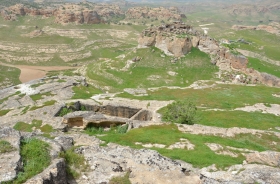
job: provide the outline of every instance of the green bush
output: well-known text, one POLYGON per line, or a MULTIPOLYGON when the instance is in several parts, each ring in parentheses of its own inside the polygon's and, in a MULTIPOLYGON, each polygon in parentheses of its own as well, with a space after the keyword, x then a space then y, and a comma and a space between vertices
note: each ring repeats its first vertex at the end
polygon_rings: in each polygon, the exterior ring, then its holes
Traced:
POLYGON ((187 124, 191 125, 197 122, 198 120, 197 113, 196 115, 197 109, 197 108, 194 103, 188 100, 183 100, 185 101, 176 101, 171 104, 168 105, 163 113, 162 119, 165 121, 175 123, 183 124, 187 124))

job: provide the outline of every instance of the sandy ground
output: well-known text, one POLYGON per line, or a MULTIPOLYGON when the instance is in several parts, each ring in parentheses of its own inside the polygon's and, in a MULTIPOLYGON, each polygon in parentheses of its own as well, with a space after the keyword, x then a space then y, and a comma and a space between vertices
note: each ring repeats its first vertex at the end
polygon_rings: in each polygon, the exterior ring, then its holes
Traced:
POLYGON ((20 75, 19 80, 23 83, 36 79, 42 78, 45 77, 48 71, 55 71, 71 69, 75 69, 77 67, 59 66, 37 66, 19 65, 12 65, 1 63, 0 63, 1 65, 13 67, 20 69, 21 71, 20 75))

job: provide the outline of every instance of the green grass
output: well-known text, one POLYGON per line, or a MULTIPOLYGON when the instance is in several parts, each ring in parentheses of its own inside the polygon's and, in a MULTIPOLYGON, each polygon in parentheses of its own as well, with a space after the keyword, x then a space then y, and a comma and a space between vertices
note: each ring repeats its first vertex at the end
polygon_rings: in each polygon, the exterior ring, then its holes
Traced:
POLYGON ((74 90, 74 96, 73 94, 72 99, 88 99, 93 96, 93 95, 102 93, 102 91, 92 86, 84 87, 86 86, 79 85, 81 86, 76 86, 72 87, 73 92, 74 90))
POLYGON ((66 171, 69 178, 75 178, 75 179, 80 177, 81 173, 82 172, 86 171, 88 168, 88 164, 87 166, 86 161, 83 155, 77 154, 75 151, 76 147, 75 147, 70 148, 70 149, 60 153, 60 157, 65 159, 67 165, 66 166, 66 171))
POLYGON ((42 126, 42 120, 39 120, 33 119, 31 124, 30 124, 23 122, 17 122, 13 128, 19 131, 29 132, 33 132, 32 131, 33 128, 38 129, 39 129, 43 132, 46 133, 50 133, 54 131, 52 126, 48 124, 46 124, 42 126))
POLYGON ((272 114, 264 114, 260 112, 255 112, 233 111, 202 111, 200 110, 198 114, 199 114, 200 120, 198 123, 203 125, 220 127, 227 128, 236 127, 253 129, 266 130, 270 130, 280 126, 279 119, 278 117, 272 114))
POLYGON ((24 122, 17 122, 13 128, 16 130, 21 131, 28 132, 32 132, 32 127, 34 127, 29 124, 24 122))
POLYGON ((44 107, 54 105, 56 102, 56 100, 49 100, 51 101, 47 101, 42 104, 44 105, 38 106, 34 106, 29 109, 29 111, 33 111, 44 107))
POLYGON ((0 72, 1 70, 0 77, 0 82, 1 86, 9 86, 16 85, 21 83, 19 79, 20 71, 18 68, 11 67, 0 65, 0 72))
POLYGON ((280 56, 278 53, 278 44, 279 38, 277 35, 269 33, 264 31, 258 30, 242 30, 240 31, 234 31, 234 34, 229 34, 225 35, 226 38, 232 40, 236 40, 242 38, 247 41, 251 42, 253 44, 246 44, 240 43, 238 48, 251 51, 265 56, 271 59, 280 61, 280 56), (263 45, 263 49, 259 49, 262 47, 263 45))
POLYGON ((43 97, 46 96, 54 96, 51 92, 47 92, 45 93, 41 93, 33 95, 30 95, 30 97, 33 101, 37 101, 45 98, 43 97))
POLYGON ((260 60, 256 58, 254 58, 248 57, 249 62, 247 66, 250 67, 251 67, 260 72, 264 72, 278 77, 279 79, 280 77, 280 66, 277 66, 260 60))
POLYGON ((30 138, 28 139, 24 139, 21 143, 21 148, 20 153, 22 158, 24 169, 23 167, 23 172, 19 172, 16 179, 10 183, 17 184, 24 183, 25 181, 41 172, 50 164, 51 160, 49 153, 49 145, 46 143, 40 140, 34 138, 30 138))
POLYGON ((234 85, 222 84, 218 84, 214 87, 202 89, 175 89, 161 88, 157 90, 152 91, 148 91, 148 96, 143 96, 139 97, 130 95, 126 93, 121 94, 116 96, 120 97, 137 99, 142 100, 178 100, 188 98, 193 100, 197 106, 212 108, 218 108, 227 110, 231 110, 239 107, 243 107, 246 105, 253 105, 259 103, 280 104, 279 99, 272 94, 280 94, 280 89, 278 88, 262 86, 252 86, 234 85))
POLYGON ((0 140, 0 154, 10 152, 15 150, 15 149, 9 142, 4 140, 0 140))
POLYGON ((197 80, 209 79, 214 77, 214 73, 218 71, 217 67, 211 64, 209 56, 195 48, 193 48, 191 52, 174 64, 171 63, 171 57, 167 56, 161 57, 162 53, 159 49, 152 47, 153 48, 137 49, 136 53, 132 52, 128 53, 124 59, 111 58, 112 60, 108 62, 100 61, 88 65, 87 74, 88 77, 93 80, 100 86, 106 86, 110 87, 112 91, 119 91, 125 88, 143 88, 165 86, 185 86, 197 80), (142 60, 132 64, 130 68, 126 71, 120 70, 126 65, 126 61, 132 59, 137 56, 142 57, 142 60), (172 71, 178 74, 174 76, 168 74, 168 71, 172 71))
POLYGON ((28 111, 30 107, 29 105, 25 107, 24 108, 21 112, 21 115, 26 114, 28 111))
POLYGON ((150 143, 155 144, 153 143, 163 144, 167 146, 179 141, 180 138, 184 138, 188 139, 191 143, 195 145, 195 150, 177 149, 171 150, 164 148, 151 148, 156 150, 163 155, 169 157, 173 159, 179 159, 187 162, 192 164, 196 167, 203 167, 208 166, 214 164, 218 167, 223 168, 236 164, 241 164, 245 157, 238 152, 235 153, 240 155, 236 158, 224 155, 217 155, 206 146, 205 143, 216 143, 222 145, 223 147, 228 146, 239 148, 244 148, 258 151, 273 150, 280 150, 280 146, 277 142, 277 147, 268 143, 273 140, 274 141, 279 142, 279 138, 275 136, 263 134, 261 139, 254 135, 244 134, 231 138, 223 138, 218 136, 200 135, 194 135, 180 132, 176 126, 172 124, 164 124, 166 125, 155 126, 157 125, 142 128, 134 129, 125 134, 119 134, 112 132, 108 132, 106 136, 99 137, 100 139, 106 142, 112 142, 123 145, 129 146, 135 148, 143 148, 139 145, 135 145, 135 142, 150 143))
POLYGON ((0 110, 0 116, 4 116, 5 115, 11 111, 11 109, 6 109, 8 110, 0 110))

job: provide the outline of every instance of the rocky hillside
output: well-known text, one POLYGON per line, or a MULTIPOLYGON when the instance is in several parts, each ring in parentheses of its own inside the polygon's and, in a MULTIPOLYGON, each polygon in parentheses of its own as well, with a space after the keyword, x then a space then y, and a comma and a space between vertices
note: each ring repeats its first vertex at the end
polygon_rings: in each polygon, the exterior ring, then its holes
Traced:
POLYGON ((34 8, 26 6, 22 4, 17 4, 1 10, 1 16, 6 20, 10 20, 14 21, 17 20, 17 16, 23 16, 28 15, 35 16, 39 15, 47 17, 55 16, 55 23, 63 23, 61 24, 73 22, 83 24, 83 23, 88 24, 94 24, 104 22, 113 17, 120 16, 124 14, 118 6, 109 4, 99 4, 89 3, 85 3, 69 3, 63 4, 58 7, 34 8))
MULTIPOLYGON (((237 70, 247 75, 249 77, 241 79, 241 83, 257 83, 259 82, 271 86, 276 86, 280 87, 280 79, 272 75, 265 73, 261 73, 251 68, 247 68, 248 60, 246 57, 241 54, 237 54, 232 51, 228 48, 221 45, 221 43, 210 37, 202 35, 191 27, 180 22, 174 22, 176 23, 164 25, 156 27, 152 27, 143 31, 138 40, 138 46, 139 48, 155 46, 161 50, 166 54, 176 57, 181 57, 191 51, 192 47, 198 47, 202 51, 208 54, 212 57, 212 63, 218 66, 222 71, 226 71, 237 70)), ((237 29, 237 26, 233 27, 237 29)), ((244 25, 243 28, 247 28, 244 25)), ((263 25, 258 27, 264 27, 263 25)))

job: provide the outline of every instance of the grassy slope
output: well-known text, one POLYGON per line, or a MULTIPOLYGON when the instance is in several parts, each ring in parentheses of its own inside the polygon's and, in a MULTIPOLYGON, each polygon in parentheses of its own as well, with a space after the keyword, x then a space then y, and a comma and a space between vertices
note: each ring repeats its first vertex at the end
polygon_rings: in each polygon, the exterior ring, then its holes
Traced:
POLYGON ((102 86, 110 86, 114 90, 121 90, 125 88, 142 88, 166 86, 185 86, 197 80, 213 78, 216 71, 217 73, 217 67, 211 65, 209 56, 208 56, 197 49, 193 48, 192 52, 185 57, 173 64, 170 61, 171 57, 165 56, 161 58, 162 52, 155 48, 147 48, 145 49, 139 49, 134 52, 129 52, 123 60, 111 57, 112 61, 108 62, 100 61, 97 63, 93 63, 88 66, 87 74, 89 78, 95 80, 102 86), (120 69, 124 67, 127 60, 130 60, 137 56, 142 57, 142 60, 132 64, 130 68, 126 71, 120 69), (168 74, 169 70, 178 73, 174 77, 168 74))

